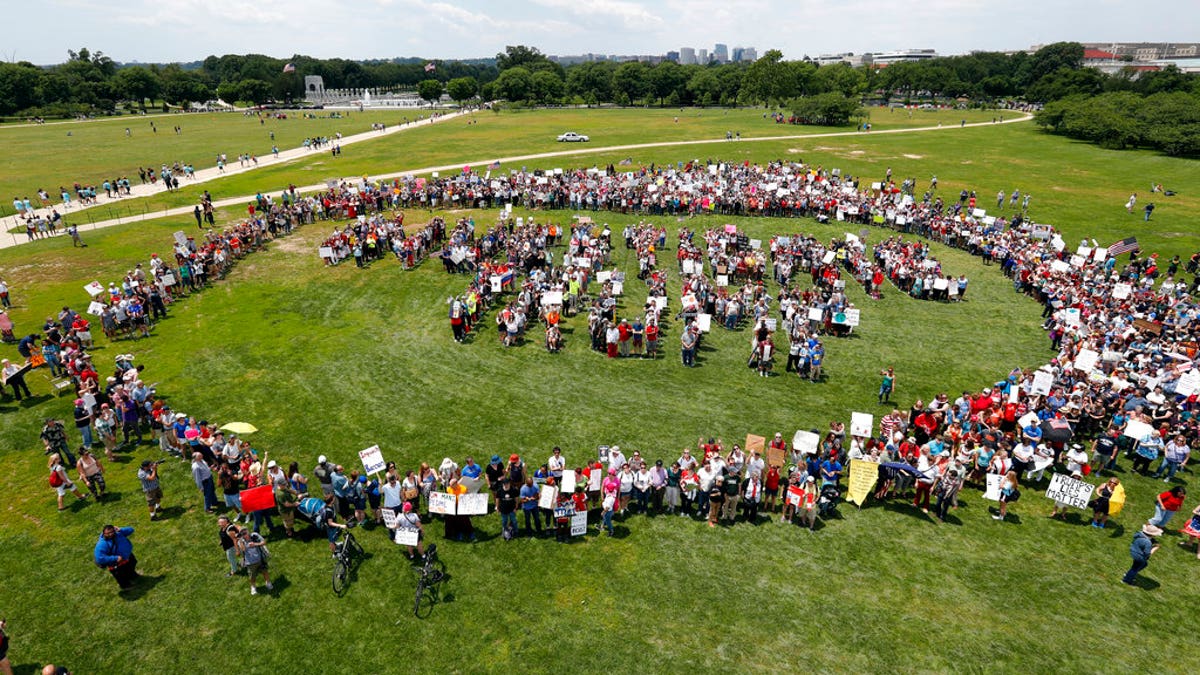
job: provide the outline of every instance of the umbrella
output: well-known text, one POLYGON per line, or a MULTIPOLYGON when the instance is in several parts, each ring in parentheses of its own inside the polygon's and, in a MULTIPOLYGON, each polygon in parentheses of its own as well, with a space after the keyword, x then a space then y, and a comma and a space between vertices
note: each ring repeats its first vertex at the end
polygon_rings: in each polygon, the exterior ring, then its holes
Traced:
POLYGON ((905 473, 920 477, 923 474, 914 467, 909 464, 900 462, 889 462, 880 465, 880 469, 887 469, 899 473, 905 473))
POLYGON ((1041 422, 1040 427, 1043 434, 1043 440, 1047 442, 1066 442, 1072 438, 1073 432, 1068 421, 1061 419, 1048 419, 1041 422))
POLYGON ((238 434, 248 434, 256 432, 257 428, 249 423, 241 422, 231 422, 219 428, 222 430, 238 434))

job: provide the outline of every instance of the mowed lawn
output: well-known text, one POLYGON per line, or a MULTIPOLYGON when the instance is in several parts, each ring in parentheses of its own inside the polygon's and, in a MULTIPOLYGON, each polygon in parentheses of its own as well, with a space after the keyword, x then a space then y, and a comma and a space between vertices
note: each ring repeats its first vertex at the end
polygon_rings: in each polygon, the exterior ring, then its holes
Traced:
MULTIPOLYGON (((158 452, 143 446, 109 469, 115 499, 56 513, 35 435, 42 416, 69 414, 68 400, 44 398, 29 409, 4 409, 0 434, 9 477, 0 531, 8 544, 0 568, 7 579, 5 604, 18 665, 53 660, 92 672, 250 670, 258 673, 296 667, 300 646, 336 638, 361 671, 394 669, 389 643, 404 641, 406 660, 448 670, 574 669, 621 668, 654 656, 654 672, 694 667, 737 671, 886 670, 1091 671, 1098 661, 1117 671, 1137 671, 1147 658, 1189 662, 1191 641, 1171 610, 1196 602, 1195 559, 1168 542, 1148 572, 1158 589, 1137 591, 1118 584, 1132 530, 1149 514, 1159 484, 1133 478, 1127 512, 1109 532, 1048 520, 1051 503, 1030 489, 1005 525, 991 520, 977 491, 968 491, 950 524, 939 525, 902 504, 844 506, 814 534, 775 522, 718 529, 675 517, 625 519, 612 539, 590 535, 565 547, 550 540, 503 542, 495 514, 478 520, 480 543, 438 543, 452 577, 429 619, 411 617, 412 575, 399 550, 375 531, 357 532, 368 553, 344 599, 332 597, 327 547, 316 534, 272 542, 277 593, 251 598, 244 578, 226 580, 212 518, 204 516, 185 464, 169 462, 164 472, 169 519, 149 524, 133 473, 138 461, 158 452), (145 589, 125 597, 87 558, 103 523, 134 524, 145 589), (1090 628, 1090 649, 1081 651, 1063 621, 1090 628), (80 624, 104 634, 105 650, 74 631, 80 624)), ((735 438, 826 425, 854 410, 884 413, 873 401, 878 367, 896 365, 900 401, 989 384, 1017 365, 1036 366, 1050 356, 1034 304, 1013 294, 1007 280, 961 253, 936 248, 948 270, 970 275, 969 302, 955 305, 915 302, 893 291, 877 302, 850 291, 863 310, 863 326, 852 339, 828 339, 827 380, 817 385, 781 375, 764 380, 745 367, 749 333, 714 330, 692 371, 678 365, 677 326, 670 327, 664 356, 656 362, 610 361, 588 351, 582 317, 567 320, 567 351, 550 356, 535 343, 504 350, 489 325, 467 346, 451 342, 443 302, 466 282, 431 263, 407 274, 387 260, 366 269, 322 267, 314 251, 328 225, 318 223, 245 260, 227 280, 177 305, 149 340, 106 345, 96 351, 98 361, 131 350, 176 409, 218 421, 251 421, 262 429, 254 444, 278 460, 299 460, 308 474, 319 453, 353 467, 357 450, 375 443, 402 465, 519 452, 540 463, 557 443, 573 465, 591 457, 597 445, 615 443, 669 460, 699 435, 735 438)), ((46 292, 28 298, 44 307, 53 295, 74 303, 95 271, 125 267, 137 249, 165 251, 171 223, 98 232, 87 255, 104 262, 73 263, 43 277, 46 292)), ((802 232, 837 237, 842 229, 798 220, 738 220, 754 236, 802 232)), ((640 306, 645 287, 631 278, 621 314, 640 306)), ((632 275, 634 261, 621 249, 617 263, 632 275)), ((602 213, 598 219, 618 227, 629 219, 602 213)), ((40 271, 46 252, 25 261, 40 271)), ((570 213, 537 213, 563 223, 570 213)))
MULTIPOLYGON (((344 599, 332 597, 327 546, 316 534, 272 542, 276 594, 251 598, 244 577, 227 581, 215 529, 183 464, 170 461, 163 472, 169 519, 150 524, 134 475, 139 460, 158 453, 143 445, 108 470, 113 500, 57 512, 36 433, 44 416, 70 417, 69 400, 51 398, 37 374, 28 378, 39 399, 30 406, 0 405, 0 454, 5 464, 5 504, 0 512, 2 597, 18 668, 54 660, 81 672, 349 670, 388 672, 403 662, 420 671, 602 670, 852 671, 1141 672, 1152 662, 1192 671, 1197 562, 1169 533, 1147 572, 1148 590, 1120 585, 1131 535, 1150 514, 1161 484, 1120 472, 1130 494, 1127 509, 1107 531, 1047 519, 1053 504, 1029 488, 1006 524, 992 521, 977 490, 966 490, 950 523, 941 526, 903 504, 844 506, 814 534, 774 522, 717 529, 675 517, 625 519, 612 539, 592 535, 564 547, 549 540, 503 542, 496 515, 476 519, 480 543, 441 543, 441 523, 428 524, 451 574, 446 599, 423 621, 411 617, 413 578, 399 550, 376 531, 357 531, 368 554, 344 599), (99 529, 105 522, 134 525, 141 570, 152 580, 126 597, 89 559, 99 529), (304 647, 331 640, 347 645, 345 669, 304 647)), ((1034 302, 1014 294, 1007 279, 961 252, 934 246, 948 271, 971 278, 966 303, 948 305, 913 301, 889 288, 879 302, 849 289, 862 311, 862 327, 850 339, 827 339, 826 380, 813 385, 782 374, 763 380, 746 367, 749 332, 713 329, 694 370, 678 365, 678 324, 670 324, 658 361, 610 361, 588 350, 584 317, 566 320, 567 350, 551 356, 536 342, 505 350, 489 320, 470 345, 451 341, 444 300, 467 284, 432 260, 410 273, 385 260, 366 270, 322 267, 315 250, 331 224, 318 222, 244 260, 227 280, 176 304, 149 340, 100 344, 98 364, 131 350, 175 408, 202 418, 257 424, 256 447, 309 473, 319 453, 353 468, 357 451, 374 443, 402 466, 517 452, 540 464, 558 444, 574 466, 608 443, 670 461, 702 435, 735 439, 826 426, 854 411, 886 413, 875 401, 879 367, 895 365, 899 402, 988 386, 1016 366, 1036 367, 1052 356, 1034 302)), ((1186 253, 1198 245, 1194 226, 1173 204, 1195 204, 1186 192, 1156 213, 1153 233, 1120 207, 1137 181, 1186 185, 1196 165, 1140 153, 1112 153, 1038 134, 1028 124, 918 135, 716 146, 722 159, 796 158, 878 178, 889 165, 897 177, 938 173, 943 194, 978 186, 983 207, 996 190, 1034 181, 1034 218, 1060 225, 1070 237, 1126 230, 1186 253)), ((66 304, 79 308, 88 281, 109 282, 152 252, 169 253, 171 232, 191 227, 185 217, 85 232, 86 252, 58 239, 0 251, 0 275, 13 286, 19 334, 66 304)), ((712 218, 688 221, 696 229, 735 222, 757 238, 801 232, 834 238, 848 229, 802 220, 712 218)), ((632 258, 619 246, 616 263, 630 275, 620 314, 631 315, 646 297, 632 258)), ((690 160, 692 153, 676 148, 634 153, 636 162, 690 160)), ((634 217, 592 214, 617 229, 634 217)), ((572 214, 564 211, 533 214, 564 224, 572 214)), ((495 213, 470 212, 479 224, 490 223, 495 213)), ((421 223, 429 214, 412 210, 406 222, 421 223)), ((668 288, 677 310, 678 280, 668 288)), ((679 222, 663 218, 672 238, 679 222)))

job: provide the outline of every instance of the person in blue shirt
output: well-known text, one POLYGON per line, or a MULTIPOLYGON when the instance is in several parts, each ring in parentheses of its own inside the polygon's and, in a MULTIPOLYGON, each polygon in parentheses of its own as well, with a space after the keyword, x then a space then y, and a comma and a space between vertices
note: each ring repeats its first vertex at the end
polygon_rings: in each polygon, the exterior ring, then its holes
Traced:
POLYGON ((1031 446, 1036 447, 1042 438, 1042 431, 1036 420, 1034 422, 1022 429, 1022 436, 1031 446))
POLYGON ((117 582, 121 589, 129 589, 139 577, 136 569, 137 561, 129 536, 133 534, 134 528, 130 527, 116 528, 113 524, 105 525, 94 549, 94 558, 95 564, 108 570, 117 582))
POLYGON ((476 479, 482 474, 482 468, 474 462, 473 458, 468 457, 461 471, 461 475, 465 478, 476 479))
POLYGON ((842 464, 834 457, 832 456, 823 462, 820 467, 820 473, 822 481, 822 488, 826 485, 837 485, 842 472, 842 464))
POLYGON ((519 492, 519 499, 524 516, 526 534, 532 537, 533 531, 531 521, 536 528, 538 536, 542 536, 542 526, 540 512, 538 508, 538 501, 540 493, 539 488, 535 485, 532 477, 528 477, 519 492))

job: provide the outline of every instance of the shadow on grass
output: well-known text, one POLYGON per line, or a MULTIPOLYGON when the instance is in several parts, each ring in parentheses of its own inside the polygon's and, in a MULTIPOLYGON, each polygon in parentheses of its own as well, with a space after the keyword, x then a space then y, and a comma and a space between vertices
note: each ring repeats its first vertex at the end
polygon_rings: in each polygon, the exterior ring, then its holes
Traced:
POLYGON ((267 590, 261 586, 259 588, 259 592, 271 596, 279 596, 292 585, 286 575, 280 574, 271 578, 273 589, 267 590))
POLYGON ((118 596, 127 601, 136 601, 142 598, 157 586, 165 577, 165 575, 150 576, 146 575, 141 575, 134 583, 132 587, 127 589, 123 589, 118 592, 118 596))
POLYGON ((1104 528, 1106 529, 1110 529, 1111 535, 1110 533, 1109 538, 1120 538, 1125 534, 1125 530, 1124 526, 1118 523, 1111 523, 1110 521, 1111 528, 1104 528))
POLYGON ((1158 589, 1161 585, 1157 580, 1144 576, 1139 576, 1134 580, 1133 584, 1130 585, 1144 591, 1152 591, 1158 589))
POLYGON ((171 506, 160 509, 156 520, 160 521, 173 519, 183 515, 188 511, 183 506, 171 506))

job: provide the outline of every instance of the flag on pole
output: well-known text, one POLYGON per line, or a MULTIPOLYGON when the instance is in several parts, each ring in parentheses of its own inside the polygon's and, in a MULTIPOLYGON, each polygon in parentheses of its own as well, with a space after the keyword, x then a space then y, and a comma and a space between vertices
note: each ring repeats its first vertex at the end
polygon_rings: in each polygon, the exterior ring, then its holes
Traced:
POLYGON ((436 65, 432 62, 428 62, 424 67, 424 71, 428 73, 428 72, 432 72, 436 70, 436 65))
POLYGON ((296 69, 293 63, 288 62, 283 68, 283 73, 294 73, 296 69))
POLYGON ((1128 252, 1140 250, 1136 237, 1130 237, 1109 245, 1107 251, 1109 257, 1115 257, 1128 252))
POLYGON ((488 170, 498 170, 501 166, 501 161, 497 160, 488 165, 488 170))

